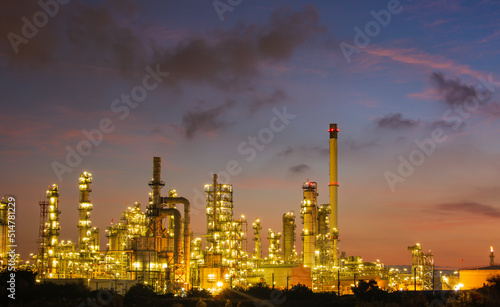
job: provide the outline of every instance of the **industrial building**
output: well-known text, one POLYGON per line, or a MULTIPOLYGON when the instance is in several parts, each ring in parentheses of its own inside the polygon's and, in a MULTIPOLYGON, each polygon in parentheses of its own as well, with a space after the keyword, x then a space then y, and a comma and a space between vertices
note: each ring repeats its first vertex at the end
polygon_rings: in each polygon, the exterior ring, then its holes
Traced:
MULTIPOLYGON (((339 251, 337 147, 338 128, 336 124, 330 124, 329 133, 330 162, 329 173, 329 204, 318 204, 318 183, 308 180, 302 184, 302 201, 292 208, 301 210, 297 216, 292 209, 282 215, 283 228, 281 233, 270 228, 267 233, 268 247, 267 256, 263 256, 261 220, 257 217, 251 225, 252 231, 253 250, 249 252, 248 239, 248 222, 245 216, 233 217, 233 185, 218 183, 218 177, 214 174, 212 182, 204 186, 206 201, 206 233, 201 237, 192 237, 190 217, 190 202, 172 189, 162 195, 161 157, 153 157, 153 175, 149 185, 151 189, 149 202, 144 209, 139 202, 125 209, 116 223, 111 223, 104 232, 108 242, 105 250, 100 250, 100 230, 92 226, 91 217, 93 206, 91 199, 92 174, 83 171, 79 179, 79 237, 77 242, 61 240, 59 220, 59 190, 56 184, 49 186, 46 192, 47 200, 39 203, 40 211, 39 250, 32 258, 41 279, 51 279, 56 281, 75 280, 86 281, 91 288, 110 286, 122 292, 137 282, 151 285, 159 292, 180 292, 195 287, 216 291, 226 287, 246 287, 259 283, 284 288, 300 283, 309 286, 315 291, 333 291, 343 294, 351 292, 351 288, 361 279, 375 279, 382 289, 407 289, 412 285, 429 290, 433 261, 432 254, 423 254, 419 244, 409 248, 412 256, 412 265, 416 269, 406 273, 389 270, 380 261, 367 262, 358 256, 347 256, 339 251), (296 251, 297 217, 302 221, 300 235, 302 242, 302 251, 296 251)), ((3 204, 0 208, 0 237, 3 257, 4 247, 3 204)))
POLYGON ((494 250, 492 246, 490 247, 489 262, 489 266, 483 266, 463 269, 459 270, 459 280, 456 286, 461 289, 468 290, 482 287, 488 283, 487 279, 496 276, 500 276, 500 265, 496 264, 494 258, 495 260, 494 250))

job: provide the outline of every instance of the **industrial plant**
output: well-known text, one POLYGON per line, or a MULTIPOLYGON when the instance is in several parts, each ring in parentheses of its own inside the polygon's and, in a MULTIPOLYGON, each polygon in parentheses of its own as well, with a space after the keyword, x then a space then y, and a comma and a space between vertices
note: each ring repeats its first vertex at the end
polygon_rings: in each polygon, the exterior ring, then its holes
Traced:
MULTIPOLYGON (((56 184, 49 186, 46 192, 46 200, 40 202, 39 250, 32 255, 32 263, 38 272, 38 279, 63 283, 73 280, 80 280, 93 289, 112 288, 122 293, 138 282, 153 286, 156 291, 162 293, 179 293, 194 288, 201 288, 216 292, 224 288, 247 287, 260 283, 279 288, 287 288, 299 283, 308 286, 315 292, 334 291, 340 294, 352 293, 351 287, 361 280, 375 279, 382 290, 434 289, 434 262, 432 252, 424 253, 420 244, 408 247, 412 262, 412 269, 405 271, 387 267, 379 261, 373 262, 364 261, 360 256, 348 256, 339 250, 338 202, 337 139, 339 131, 336 124, 329 124, 329 204, 318 204, 318 182, 306 180, 301 187, 303 196, 300 205, 282 215, 283 229, 263 231, 260 218, 256 218, 249 223, 246 216, 234 217, 233 185, 219 183, 217 174, 213 176, 213 181, 203 186, 206 197, 206 233, 201 237, 194 237, 191 228, 191 206, 189 200, 177 194, 176 190, 162 191, 165 184, 161 177, 161 157, 154 157, 149 202, 144 208, 139 202, 125 209, 115 223, 111 223, 103 232, 107 240, 106 250, 100 250, 101 231, 92 225, 92 208, 91 194, 92 174, 84 171, 79 178, 79 201, 78 242, 61 241, 59 219, 59 190, 56 184), (300 224, 301 251, 296 249, 297 224, 300 224), (269 244, 267 252, 263 251, 262 243, 266 238, 269 244)), ((2 259, 6 256, 6 204, 2 202, 0 206, 0 238, 2 259)))

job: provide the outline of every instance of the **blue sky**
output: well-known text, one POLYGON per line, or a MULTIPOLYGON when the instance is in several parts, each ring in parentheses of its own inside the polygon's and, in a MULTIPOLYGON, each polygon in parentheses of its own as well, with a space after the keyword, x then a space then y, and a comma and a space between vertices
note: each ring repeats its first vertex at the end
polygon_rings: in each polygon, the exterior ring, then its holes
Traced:
MULTIPOLYGON (((390 264, 402 264, 411 262, 406 247, 420 241, 424 248, 433 250, 438 265, 457 267, 463 257, 465 266, 486 264, 490 245, 500 242, 496 229, 499 216, 499 103, 499 5, 494 1, 307 1, 243 1, 219 17, 211 1, 165 1, 158 3, 111 1, 71 2, 59 6, 57 10, 27 43, 19 43, 17 54, 8 33, 22 36, 23 16, 29 20, 43 9, 35 2, 11 2, 2 11, 0 52, 1 78, 0 151, 1 193, 15 195, 18 200, 18 236, 23 257, 36 249, 38 203, 50 183, 60 184, 62 239, 77 241, 78 176, 84 169, 94 174, 92 223, 102 230, 134 201, 147 205, 153 155, 163 157, 164 194, 171 187, 193 202, 197 197, 195 191, 211 180, 210 172, 222 172, 229 161, 237 161, 242 171, 229 179, 234 186, 235 215, 245 214, 250 221, 259 216, 265 228, 281 229, 281 215, 289 210, 300 211, 301 185, 307 179, 318 182, 321 203, 328 201, 328 125, 334 122, 339 124, 339 221, 342 252, 390 264), (58 177, 53 167, 54 162, 64 164, 68 146, 73 149, 86 139, 82 131, 96 130, 103 119, 109 119, 115 128, 74 167, 58 177), (263 147, 249 163, 238 150, 239 145, 269 126, 270 120, 285 109, 295 117, 263 147), (407 161, 423 140, 432 139, 434 129, 442 129, 442 139, 407 178, 398 173, 401 157, 407 161), (111 107, 125 107, 121 95, 139 94, 150 69, 168 73, 154 89, 144 91, 147 96, 126 114, 111 107), (385 26, 381 25, 365 47, 355 46, 356 27, 365 32, 378 21, 372 16, 389 12, 388 6, 397 9, 385 26), (343 42, 359 49, 347 62, 340 46, 343 42), (470 97, 479 102, 464 113, 456 112, 470 97), (386 179, 389 172, 402 179, 391 186, 386 179)), ((205 218, 202 207, 193 217, 193 231, 200 236, 205 230, 205 218)))

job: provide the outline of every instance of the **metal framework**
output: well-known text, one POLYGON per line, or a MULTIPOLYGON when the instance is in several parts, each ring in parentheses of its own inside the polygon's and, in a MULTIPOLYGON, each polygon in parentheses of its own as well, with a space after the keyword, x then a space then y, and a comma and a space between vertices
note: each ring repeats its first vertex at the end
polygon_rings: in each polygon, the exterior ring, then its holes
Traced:
POLYGON ((433 279, 434 261, 432 252, 424 253, 419 243, 415 245, 407 247, 411 254, 412 258, 412 269, 414 285, 417 287, 420 285, 422 290, 432 290, 433 283, 433 279))

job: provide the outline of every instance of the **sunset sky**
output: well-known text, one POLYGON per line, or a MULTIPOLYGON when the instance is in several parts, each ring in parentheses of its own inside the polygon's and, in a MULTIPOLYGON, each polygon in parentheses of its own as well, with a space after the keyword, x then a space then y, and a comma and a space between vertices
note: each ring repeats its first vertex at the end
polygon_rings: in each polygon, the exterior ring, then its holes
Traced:
MULTIPOLYGON (((0 193, 17 197, 17 238, 22 259, 37 250, 39 203, 49 184, 59 184, 61 239, 77 241, 78 201, 78 177, 83 170, 93 173, 91 223, 101 229, 102 249, 108 243, 103 230, 136 200, 146 208, 154 156, 162 157, 163 196, 172 188, 192 202, 192 229, 197 237, 205 233, 206 222, 201 192, 213 173, 237 166, 239 173, 228 178, 234 189, 235 218, 244 213, 250 223, 259 216, 266 235, 268 227, 280 231, 282 214, 292 209, 299 215, 303 181, 318 181, 320 203, 328 203, 328 124, 339 124, 339 220, 341 252, 371 261, 378 259, 385 264, 411 264, 408 246, 419 242, 425 251, 432 250, 437 266, 458 267, 487 265, 490 245, 500 250, 500 94, 500 4, 496 1, 392 1, 265 1, 221 1, 69 1, 65 4, 47 0, 46 13, 36 1, 7 1, 0 11, 0 101, 2 108, 0 115, 0 193), (65 161, 72 150, 87 151, 80 160, 65 161), (91 144, 85 135, 102 136, 91 144)), ((297 216, 297 246, 300 246, 301 219, 297 216)), ((249 252, 253 249, 252 232, 249 226, 249 252)))

